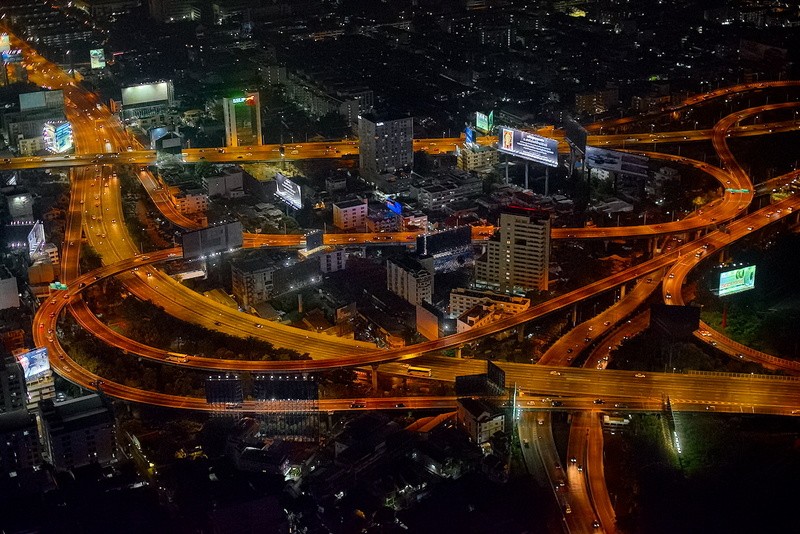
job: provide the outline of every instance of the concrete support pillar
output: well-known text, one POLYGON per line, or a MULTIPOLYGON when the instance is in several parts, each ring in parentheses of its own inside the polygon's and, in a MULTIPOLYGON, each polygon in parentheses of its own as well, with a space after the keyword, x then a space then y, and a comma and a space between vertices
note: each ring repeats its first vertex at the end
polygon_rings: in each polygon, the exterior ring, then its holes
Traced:
POLYGON ((374 363, 371 367, 371 375, 372 389, 374 394, 379 394, 378 383, 378 365, 374 363))
POLYGON ((455 349, 456 353, 455 351, 456 358, 462 358, 462 350, 463 346, 461 345, 460 345, 455 349))
POLYGON ((527 160, 525 163, 525 189, 529 189, 529 164, 527 160))
POLYGON ((625 286, 624 284, 620 286, 619 291, 619 300, 623 299, 625 297, 626 293, 626 284, 625 286))
POLYGON ((578 309, 577 308, 577 304, 572 305, 571 316, 572 327, 574 327, 577 323, 577 313, 578 309))

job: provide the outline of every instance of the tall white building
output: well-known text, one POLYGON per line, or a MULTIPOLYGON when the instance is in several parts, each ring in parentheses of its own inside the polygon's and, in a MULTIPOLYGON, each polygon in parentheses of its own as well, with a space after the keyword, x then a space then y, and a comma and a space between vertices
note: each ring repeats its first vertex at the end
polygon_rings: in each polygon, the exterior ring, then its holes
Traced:
POLYGON ((487 242, 487 253, 476 262, 476 273, 475 282, 477 286, 491 288, 507 293, 523 293, 530 290, 540 290, 544 291, 548 289, 548 272, 550 249, 550 214, 534 209, 513 207, 505 209, 500 218, 499 230, 491 240, 487 242))
POLYGON ((226 137, 226 146, 231 147, 262 145, 262 136, 259 92, 248 92, 244 96, 232 98, 223 98, 222 102, 226 137))
POLYGON ((424 301, 431 302, 433 291, 433 274, 426 269, 414 258, 403 256, 387 260, 387 288, 410 303, 417 305, 424 301))
POLYGON ((359 145, 359 164, 362 175, 368 178, 373 178, 384 172, 392 172, 412 164, 413 160, 413 118, 409 117, 394 119, 379 117, 373 114, 367 114, 359 117, 358 123, 359 145))

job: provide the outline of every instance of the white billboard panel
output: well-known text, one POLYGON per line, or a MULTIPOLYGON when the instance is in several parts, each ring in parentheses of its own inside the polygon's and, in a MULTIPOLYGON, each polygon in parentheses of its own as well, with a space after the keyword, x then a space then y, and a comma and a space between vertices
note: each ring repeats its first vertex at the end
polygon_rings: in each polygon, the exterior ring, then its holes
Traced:
POLYGON ((173 93, 172 88, 172 82, 160 82, 158 83, 146 84, 123 88, 121 92, 123 107, 151 103, 170 102, 173 93))
POLYGON ((10 50, 10 39, 8 34, 7 33, 4 33, 0 34, 0 52, 6 52, 10 50))
POLYGON ((276 194, 282 199, 297 210, 302 208, 302 197, 301 186, 293 182, 280 173, 276 173, 276 194))
POLYGON ((753 265, 720 273, 719 294, 720 297, 738 293, 749 290, 754 289, 754 282, 756 266, 753 265))

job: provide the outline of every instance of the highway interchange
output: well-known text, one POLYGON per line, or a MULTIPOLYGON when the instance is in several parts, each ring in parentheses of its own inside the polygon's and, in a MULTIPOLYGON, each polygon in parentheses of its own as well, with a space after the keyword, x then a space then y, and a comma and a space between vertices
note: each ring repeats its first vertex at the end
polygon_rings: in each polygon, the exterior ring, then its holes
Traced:
MULTIPOLYGON (((465 333, 395 350, 376 350, 374 345, 301 331, 232 310, 185 288, 154 265, 181 256, 178 248, 140 255, 127 234, 113 164, 147 165, 155 161, 155 152, 141 149, 96 97, 75 85, 64 73, 22 43, 32 80, 43 86, 63 88, 76 138, 77 155, 68 157, 18 158, 0 163, 0 169, 69 166, 72 188, 62 258, 62 278, 71 288, 44 301, 33 323, 36 345, 49 347, 53 370, 75 383, 93 390, 101 383, 104 394, 131 401, 193 410, 216 410, 202 399, 141 390, 123 385, 82 369, 59 344, 56 325, 65 307, 83 327, 104 342, 134 355, 168 364, 207 370, 307 371, 345 366, 381 365, 381 372, 406 374, 400 362, 414 358, 432 369, 434 379, 452 381, 459 375, 485 372, 485 362, 427 355, 446 348, 456 348, 483 337, 514 328, 598 294, 622 287, 631 289, 611 308, 578 326, 550 348, 538 366, 502 363, 509 384, 515 384, 520 394, 517 408, 524 411, 520 434, 543 445, 535 448, 546 466, 560 461, 553 456, 552 437, 540 440, 536 433, 549 434, 550 395, 564 398, 561 408, 574 412, 567 457, 581 458, 582 472, 574 465, 565 466, 574 510, 565 517, 571 532, 589 531, 594 518, 599 518, 605 531, 613 532, 613 515, 602 471, 602 436, 596 399, 625 404, 627 410, 661 411, 666 395, 675 410, 797 414, 800 380, 758 377, 609 371, 597 372, 598 347, 587 362, 588 369, 565 368, 573 359, 567 349, 575 347, 577 356, 581 339, 617 336, 626 328, 632 333, 646 324, 635 312, 663 281, 661 292, 667 303, 682 304, 681 288, 687 275, 702 262, 731 243, 782 219, 795 219, 800 203, 794 197, 760 210, 748 210, 756 191, 749 177, 727 148, 727 137, 760 135, 797 129, 795 120, 745 126, 739 123, 757 113, 794 107, 794 102, 736 111, 709 129, 674 132, 601 135, 603 128, 609 131, 649 117, 631 118, 590 125, 589 145, 624 147, 711 140, 723 164, 719 167, 673 155, 650 152, 648 156, 698 168, 716 179, 726 192, 714 205, 683 219, 669 223, 628 227, 553 229, 553 239, 653 239, 674 234, 689 234, 700 238, 667 250, 640 264, 539 305, 512 318, 465 333), (311 354, 312 360, 281 362, 241 362, 175 354, 126 339, 103 324, 79 296, 82 291, 108 277, 116 277, 134 296, 162 304, 166 312, 191 322, 232 335, 257 337, 278 345, 311 354), (82 275, 77 264, 83 236, 102 256, 104 267, 82 275), (106 138, 120 151, 112 155, 103 151, 106 138)), ((234 149, 197 149, 186 152, 185 161, 242 162, 281 159, 277 145, 234 149)), ((357 142, 347 140, 337 143, 308 143, 286 146, 286 159, 335 158, 357 154, 357 142)), ((182 229, 197 228, 197 223, 177 213, 158 182, 149 172, 140 171, 140 180, 162 214, 182 229)), ((667 112, 677 115, 698 105, 737 94, 798 84, 794 82, 764 82, 719 90, 692 98, 667 112)), ((453 408, 454 398, 364 398, 365 409, 392 409, 400 399, 406 407, 453 408)), ((300 236, 247 235, 245 246, 300 246, 300 236)), ((415 148, 435 153, 452 152, 459 138, 415 140, 415 148)), ((327 244, 374 243, 376 235, 354 234, 326 235, 327 244)), ((797 363, 747 350, 746 358, 797 372, 797 363)), ((712 338, 731 356, 742 355, 744 349, 715 331, 712 338)), ((351 399, 322 399, 321 410, 352 410, 351 399)), ((395 243, 407 243, 415 236, 401 233, 392 236, 395 243)), ((263 407, 252 401, 243 404, 241 410, 257 411, 263 407)))

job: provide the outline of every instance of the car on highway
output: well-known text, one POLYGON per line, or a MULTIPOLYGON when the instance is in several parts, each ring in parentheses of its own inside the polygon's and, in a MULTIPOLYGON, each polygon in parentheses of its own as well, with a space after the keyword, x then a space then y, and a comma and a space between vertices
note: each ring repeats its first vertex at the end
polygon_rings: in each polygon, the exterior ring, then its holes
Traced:
POLYGON ((366 408, 366 403, 361 401, 356 401, 358 402, 352 402, 350 405, 351 408, 366 408))
POLYGON ((670 292, 667 292, 665 295, 665 299, 669 300, 670 298, 671 300, 672 296, 670 292))
POLYGON ((598 405, 603 404, 606 402, 602 399, 595 399, 593 402, 593 403, 598 405))
POLYGON ((645 378, 646 376, 645 374, 641 373, 636 373, 634 376, 637 378, 645 378))
POLYGON ((405 404, 403 403, 397 403, 393 406, 395 406, 395 408, 404 408, 405 406, 405 404))
POLYGON ((523 443, 525 448, 529 448, 529 440, 527 439, 523 439, 523 443))
POLYGON ((551 372, 550 370, 550 375, 557 376, 561 376, 561 374, 560 372, 556 370, 552 370, 551 372))
POLYGON ((551 406, 554 407, 558 407, 563 406, 563 402, 562 401, 554 400, 551 402, 551 406))

